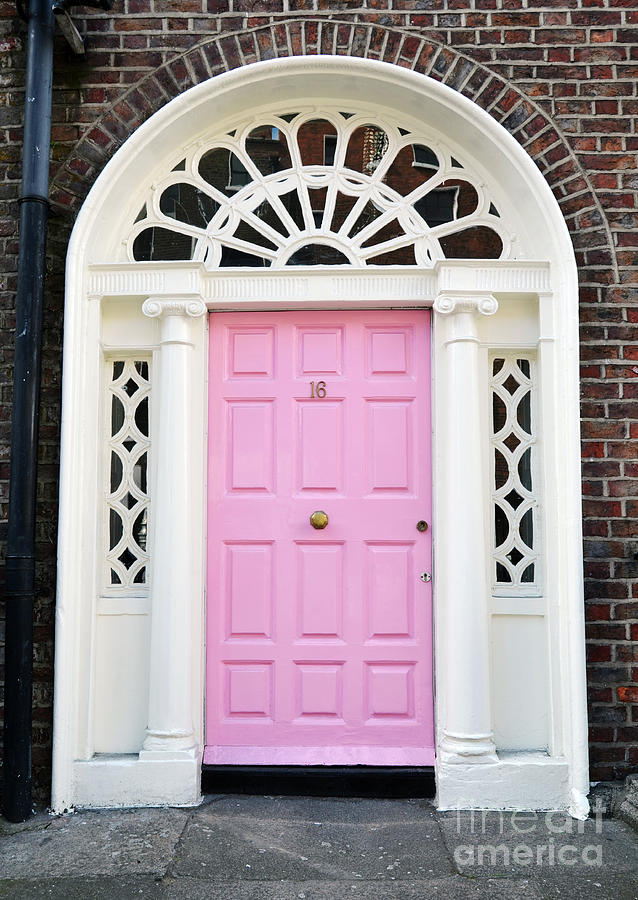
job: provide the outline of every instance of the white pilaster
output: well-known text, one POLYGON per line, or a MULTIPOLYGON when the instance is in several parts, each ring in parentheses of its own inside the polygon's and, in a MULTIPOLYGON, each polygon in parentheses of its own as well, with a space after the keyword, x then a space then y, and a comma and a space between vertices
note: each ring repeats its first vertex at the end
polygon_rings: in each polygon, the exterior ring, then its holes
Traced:
POLYGON ((145 315, 160 318, 160 361, 153 413, 157 420, 155 478, 152 494, 151 594, 152 598, 149 701, 147 735, 139 759, 156 760, 178 759, 196 755, 192 708, 192 637, 191 632, 194 559, 194 549, 190 433, 191 388, 193 360, 193 330, 196 319, 205 313, 206 307, 201 299, 164 299, 148 298, 142 308, 145 315))
POLYGON ((438 526, 444 571, 438 571, 437 577, 445 623, 446 642, 444 719, 438 752, 439 763, 446 764, 490 763, 498 761, 492 734, 488 629, 488 609, 489 589, 486 570, 485 507, 487 500, 483 461, 479 357, 477 322, 479 315, 493 315, 499 306, 491 294, 441 292, 434 303, 434 312, 447 318, 444 345, 444 377, 446 403, 444 444, 446 448, 444 468, 446 512, 438 526))

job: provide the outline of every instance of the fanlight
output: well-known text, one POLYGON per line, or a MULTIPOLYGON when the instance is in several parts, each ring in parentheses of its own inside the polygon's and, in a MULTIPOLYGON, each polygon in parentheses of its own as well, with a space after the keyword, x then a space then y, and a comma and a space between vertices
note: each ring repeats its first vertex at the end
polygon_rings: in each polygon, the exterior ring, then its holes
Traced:
POLYGON ((439 141, 369 116, 334 110, 318 115, 314 112, 273 115, 258 124, 252 123, 225 134, 222 138, 192 148, 171 172, 152 186, 127 240, 130 260, 200 260, 208 267, 343 265, 405 265, 432 266, 438 259, 511 259, 513 235, 479 177, 439 141))

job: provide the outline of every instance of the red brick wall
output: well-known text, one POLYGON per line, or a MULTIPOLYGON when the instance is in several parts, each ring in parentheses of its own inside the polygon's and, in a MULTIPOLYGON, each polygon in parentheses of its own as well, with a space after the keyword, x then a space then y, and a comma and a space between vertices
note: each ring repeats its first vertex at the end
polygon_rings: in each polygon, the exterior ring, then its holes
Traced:
MULTIPOLYGON (((86 60, 71 60, 59 38, 55 64, 51 165, 53 214, 50 226, 40 459, 38 599, 36 618, 34 749, 35 782, 42 797, 48 790, 51 733, 53 615, 63 268, 65 246, 77 211, 100 169, 138 124, 187 87, 227 69, 259 59, 296 54, 337 53, 383 59, 427 74, 466 94, 506 127, 536 162, 561 204, 574 244, 580 273, 583 377, 583 481, 590 696, 592 778, 605 780, 638 770, 638 346, 635 329, 638 318, 638 177, 637 150, 638 13, 630 0, 288 0, 119 0, 112 15, 76 11, 75 20, 88 41, 86 60)), ((23 96, 25 31, 10 2, 0 0, 0 219, 0 523, 0 541, 6 537, 8 447, 17 239, 16 223, 23 96)))

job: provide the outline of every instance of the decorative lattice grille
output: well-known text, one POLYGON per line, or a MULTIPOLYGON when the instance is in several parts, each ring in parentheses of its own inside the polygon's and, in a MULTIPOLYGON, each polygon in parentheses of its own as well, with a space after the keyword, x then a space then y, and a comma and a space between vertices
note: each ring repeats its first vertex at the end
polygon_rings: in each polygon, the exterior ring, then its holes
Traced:
POLYGON ((494 357, 491 362, 492 468, 494 530, 493 575, 495 588, 534 588, 538 582, 538 506, 535 494, 535 433, 533 385, 533 360, 513 354, 494 357))
POLYGON ((108 444, 106 550, 107 573, 106 578, 107 587, 143 589, 147 583, 148 556, 147 551, 147 535, 149 502, 148 483, 149 465, 150 365, 147 360, 119 359, 108 362, 108 444))
POLYGON ((459 161, 441 141, 390 122, 351 112, 331 110, 270 115, 228 132, 218 139, 197 143, 172 170, 152 185, 130 231, 127 246, 130 260, 198 260, 209 268, 259 266, 278 268, 294 265, 432 265, 441 258, 514 258, 513 226, 503 219, 482 177, 463 161, 459 161))

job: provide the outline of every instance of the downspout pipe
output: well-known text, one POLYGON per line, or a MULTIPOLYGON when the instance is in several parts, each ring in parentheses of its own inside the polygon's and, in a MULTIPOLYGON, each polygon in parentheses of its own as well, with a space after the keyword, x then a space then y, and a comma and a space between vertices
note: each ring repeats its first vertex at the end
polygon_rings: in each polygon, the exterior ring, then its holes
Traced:
POLYGON ((52 85, 54 17, 51 0, 29 0, 22 185, 20 199, 20 223, 11 445, 9 518, 6 563, 6 637, 3 813, 10 822, 25 822, 32 813, 32 786, 31 765, 33 629, 33 615, 35 595, 35 525, 42 332, 48 199, 52 85))

